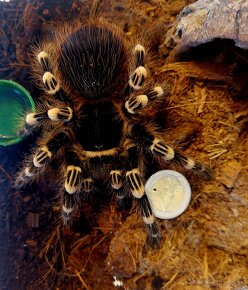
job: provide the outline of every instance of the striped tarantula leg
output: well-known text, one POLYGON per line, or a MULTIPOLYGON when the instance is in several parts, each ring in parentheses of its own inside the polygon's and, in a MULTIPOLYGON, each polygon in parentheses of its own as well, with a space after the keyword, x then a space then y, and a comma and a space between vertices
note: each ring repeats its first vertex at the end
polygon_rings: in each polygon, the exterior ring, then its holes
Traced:
POLYGON ((134 47, 134 51, 135 63, 136 68, 140 66, 144 66, 145 64, 145 50, 144 46, 140 45, 142 44, 138 44, 134 47))
POLYGON ((139 90, 142 86, 147 76, 147 71, 145 67, 144 68, 145 62, 145 49, 142 45, 138 44, 134 47, 134 51, 135 63, 136 68, 134 71, 131 75, 129 81, 129 87, 133 90, 139 90))
POLYGON ((51 59, 50 61, 50 56, 47 51, 42 51, 37 54, 37 59, 39 64, 42 71, 42 80, 44 87, 45 90, 48 94, 52 95, 57 99, 61 101, 69 101, 69 99, 65 92, 61 86, 59 81, 54 74, 52 70, 51 59))
POLYGON ((16 187, 19 188, 23 186, 29 182, 33 181, 41 171, 45 169, 48 164, 49 164, 53 157, 61 147, 61 143, 63 147, 65 144, 69 142, 69 137, 64 132, 60 132, 55 135, 50 139, 42 146, 40 146, 32 156, 28 158, 27 162, 25 162, 26 166, 24 166, 23 170, 19 173, 15 182, 16 187))
POLYGON ((111 183, 111 187, 116 190, 119 190, 123 185, 122 171, 120 170, 111 170, 110 175, 111 183))
POLYGON ((125 208, 126 206, 126 195, 124 185, 123 174, 122 170, 115 169, 117 170, 111 170, 110 175, 110 181, 111 187, 113 190, 115 194, 117 199, 117 203, 120 207, 125 208))
POLYGON ((126 174, 126 180, 129 188, 131 192, 134 197, 139 199, 140 198, 144 195, 144 186, 141 173, 138 162, 138 149, 136 145, 130 140, 127 139, 124 144, 124 146, 127 152, 128 158, 126 168, 127 169, 126 174))
POLYGON ((64 225, 69 226, 71 225, 72 221, 72 215, 75 210, 75 209, 77 206, 77 199, 72 195, 67 193, 69 192, 65 191, 63 192, 62 201, 62 217, 64 225))
POLYGON ((151 207, 145 192, 142 174, 138 166, 138 150, 137 146, 127 140, 126 144, 124 145, 128 153, 127 167, 128 171, 126 171, 126 180, 132 194, 136 198, 140 212, 140 213, 147 228, 149 233, 149 238, 152 246, 158 246, 160 239, 159 230, 152 212, 151 207))
POLYGON ((70 165, 72 166, 67 166, 67 174, 65 184, 65 189, 63 197, 62 211, 62 215, 63 219, 65 225, 70 225, 72 221, 71 218, 73 213, 77 207, 80 199, 79 194, 82 191, 85 195, 93 190, 93 179, 89 177, 86 177, 86 174, 82 172, 83 170, 78 166, 70 165), (74 173, 74 178, 73 176, 74 173))
POLYGON ((91 170, 89 170, 87 164, 85 167, 85 163, 88 161, 84 160, 84 166, 82 174, 81 185, 81 192, 86 195, 93 191, 95 189, 94 186, 94 181, 92 177, 91 177, 88 172, 91 170))
POLYGON ((15 184, 16 188, 20 188, 24 186, 29 182, 32 182, 37 176, 40 172, 50 161, 52 157, 52 153, 47 146, 48 145, 44 145, 36 150, 35 154, 30 158, 32 158, 23 169, 21 172, 19 172, 17 177, 15 181, 15 184))
POLYGON ((183 167, 188 170, 192 170, 195 173, 201 175, 209 180, 211 177, 211 170, 207 167, 189 157, 186 156, 176 151, 171 147, 166 144, 165 143, 162 138, 158 137, 156 132, 152 129, 149 130, 148 126, 141 125, 136 123, 131 129, 130 133, 138 139, 142 140, 142 142, 146 145, 148 150, 159 160, 169 162, 173 162, 183 167))
POLYGON ((149 148, 154 155, 159 157, 166 161, 171 161, 183 167, 188 170, 192 170, 194 173, 202 175, 207 179, 211 178, 211 170, 207 167, 189 157, 186 156, 178 152, 174 151, 175 150, 171 147, 165 144, 163 140, 155 137, 151 142, 153 142, 152 143, 149 148))
POLYGON ((43 72, 42 80, 46 91, 48 94, 55 95, 60 90, 60 86, 59 82, 56 78, 52 72, 52 69, 49 57, 49 55, 46 51, 42 51, 38 53, 37 58, 43 72))
POLYGON ((211 175, 211 170, 207 167, 198 162, 193 160, 193 159, 173 150, 175 149, 165 144, 163 140, 155 137, 152 141, 152 143, 149 148, 154 155, 166 161, 171 161, 183 167, 188 170, 192 170, 194 173, 199 174, 203 176, 208 179, 210 179, 212 174, 211 175))
POLYGON ((34 167, 33 163, 28 163, 30 164, 26 166, 18 173, 14 184, 15 188, 21 188, 26 185, 29 181, 32 181, 35 176, 36 174, 37 176, 37 171, 35 165, 34 167))
POLYGON ((199 162, 194 160, 193 159, 182 154, 178 152, 175 152, 174 161, 185 168, 189 170, 191 170, 196 174, 204 176, 207 179, 211 179, 212 177, 212 172, 210 168, 206 166, 205 166, 199 162))
POLYGON ((84 193, 88 193, 92 191, 93 189, 93 180, 92 178, 87 176, 83 176, 81 186, 81 188, 84 193))
POLYGON ((68 163, 66 169, 66 175, 65 182, 64 186, 67 193, 72 195, 77 193, 80 191, 81 187, 81 175, 82 171, 81 167, 77 164, 73 163, 68 163))
POLYGON ((71 221, 70 217, 71 217, 73 211, 77 205, 79 199, 78 194, 81 190, 82 172, 81 160, 80 159, 77 153, 72 149, 71 149, 66 152, 66 168, 64 185, 64 189, 62 207, 62 214, 63 220, 66 225, 69 225, 71 221))
POLYGON ((126 101, 123 109, 125 113, 129 115, 133 115, 138 113, 142 111, 142 109, 146 107, 155 100, 167 94, 167 90, 166 92, 162 87, 158 86, 157 86, 153 88, 153 90, 148 91, 143 94, 139 95, 134 95, 136 96, 131 95, 126 101))
POLYGON ((65 107, 59 108, 55 107, 43 112, 36 112, 30 113, 26 115, 24 128, 18 132, 19 137, 20 136, 27 135, 32 129, 38 126, 43 124, 46 121, 55 122, 59 121, 66 122, 72 121, 71 120, 73 116, 73 112, 71 108, 69 107, 65 107))
POLYGON ((160 233, 159 228, 156 222, 155 223, 155 218, 152 211, 150 203, 147 197, 147 195, 143 195, 139 200, 138 198, 138 204, 141 216, 142 216, 147 228, 149 241, 152 247, 156 248, 159 246, 160 240, 160 233))

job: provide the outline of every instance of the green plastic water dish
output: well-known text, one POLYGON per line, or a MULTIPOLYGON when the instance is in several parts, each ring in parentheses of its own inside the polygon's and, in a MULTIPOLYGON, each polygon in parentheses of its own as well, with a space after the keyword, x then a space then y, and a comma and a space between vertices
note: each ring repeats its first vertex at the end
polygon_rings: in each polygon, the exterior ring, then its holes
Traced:
POLYGON ((16 82, 9 80, 0 80, 0 145, 6 146, 12 144, 19 143, 25 136, 19 136, 18 133, 23 127, 25 123, 25 115, 29 112, 35 112, 35 105, 33 100, 28 91, 16 82))

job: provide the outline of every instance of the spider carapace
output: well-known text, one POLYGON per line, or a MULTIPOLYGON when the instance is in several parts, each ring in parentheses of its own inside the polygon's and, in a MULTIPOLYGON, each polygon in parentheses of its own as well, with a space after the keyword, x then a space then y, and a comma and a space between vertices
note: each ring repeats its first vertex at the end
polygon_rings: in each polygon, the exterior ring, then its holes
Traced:
POLYGON ((45 94, 37 100, 37 111, 29 113, 25 116, 25 125, 19 134, 27 134, 35 128, 39 127, 42 133, 32 155, 26 158, 16 180, 16 184, 19 188, 35 180, 44 173, 52 160, 56 159, 60 165, 57 183, 62 186, 58 194, 64 223, 68 224, 84 195, 89 194, 94 190, 94 184, 101 175, 103 180, 109 183, 109 188, 121 204, 129 196, 133 197, 148 230, 148 235, 152 245, 157 245, 160 237, 159 230, 144 188, 145 179, 148 166, 147 159, 152 158, 165 169, 171 161, 187 169, 206 176, 210 175, 209 169, 198 162, 176 151, 165 143, 158 125, 150 110, 156 111, 160 103, 165 102, 167 91, 165 86, 157 83, 148 70, 150 57, 143 45, 139 42, 132 44, 119 29, 102 21, 96 21, 85 25, 69 25, 54 33, 54 39, 42 42, 33 52, 32 69, 34 79, 40 86, 45 94))

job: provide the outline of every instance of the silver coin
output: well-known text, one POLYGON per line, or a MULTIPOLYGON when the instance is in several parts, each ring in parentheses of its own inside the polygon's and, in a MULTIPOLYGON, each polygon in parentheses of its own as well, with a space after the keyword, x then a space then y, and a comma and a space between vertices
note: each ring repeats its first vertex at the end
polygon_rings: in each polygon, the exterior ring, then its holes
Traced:
POLYGON ((151 204, 152 210, 155 216, 162 219, 171 219, 176 217, 182 214, 187 208, 190 202, 191 198, 191 188, 186 178, 181 174, 173 170, 163 170, 157 172, 150 177, 147 181, 145 187, 145 191, 151 204))

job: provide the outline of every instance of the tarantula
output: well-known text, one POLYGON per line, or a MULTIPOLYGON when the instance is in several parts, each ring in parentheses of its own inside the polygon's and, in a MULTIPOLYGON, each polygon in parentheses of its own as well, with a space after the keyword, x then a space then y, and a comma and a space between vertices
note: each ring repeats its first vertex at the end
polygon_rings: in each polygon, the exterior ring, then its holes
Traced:
POLYGON ((185 168, 207 176, 210 174, 209 169, 187 157, 165 144, 151 110, 156 110, 158 104, 165 100, 167 90, 153 79, 146 68, 149 61, 149 57, 144 46, 138 42, 133 46, 125 37, 119 29, 101 21, 96 21, 82 25, 67 26, 55 33, 53 41, 44 42, 34 50, 33 73, 35 79, 44 91, 44 95, 37 106, 37 111, 29 113, 25 116, 25 127, 19 134, 26 134, 38 126, 41 130, 42 135, 32 155, 25 160, 16 180, 16 185, 21 187, 45 173, 47 167, 52 160, 58 160, 60 167, 58 178, 58 183, 63 185, 59 194, 63 219, 66 224, 70 223, 73 213, 78 206, 82 196, 94 190, 95 181, 109 182, 109 188, 120 203, 128 196, 132 196, 136 200, 138 208, 148 229, 148 235, 152 244, 158 244, 160 233, 144 188, 145 177, 148 166, 146 159, 153 158, 164 168, 168 162, 173 161, 185 168))

